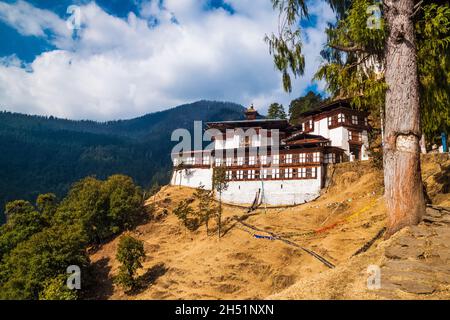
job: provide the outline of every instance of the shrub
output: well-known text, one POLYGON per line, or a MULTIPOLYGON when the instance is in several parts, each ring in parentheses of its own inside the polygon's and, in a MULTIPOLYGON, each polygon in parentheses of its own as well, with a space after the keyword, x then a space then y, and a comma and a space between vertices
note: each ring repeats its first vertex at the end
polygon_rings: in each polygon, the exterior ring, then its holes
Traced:
POLYGON ((145 254, 143 242, 128 235, 125 235, 120 238, 116 256, 116 258, 121 264, 119 269, 119 273, 114 280, 125 289, 133 289, 137 283, 135 276, 137 270, 142 267, 142 263, 145 258, 145 254))

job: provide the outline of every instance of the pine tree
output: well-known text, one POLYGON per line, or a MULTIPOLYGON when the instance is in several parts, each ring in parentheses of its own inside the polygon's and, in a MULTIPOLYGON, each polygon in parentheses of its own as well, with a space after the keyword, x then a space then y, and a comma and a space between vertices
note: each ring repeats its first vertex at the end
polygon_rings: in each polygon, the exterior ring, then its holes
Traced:
POLYGON ((217 210, 218 232, 218 236, 220 240, 221 234, 221 229, 222 207, 222 193, 228 189, 228 183, 226 177, 226 167, 222 166, 214 168, 213 177, 213 190, 214 190, 219 193, 219 204, 217 210))
POLYGON ((287 119, 286 113, 285 112, 283 104, 273 103, 269 106, 267 118, 270 119, 287 119))
POLYGON ((174 210, 173 212, 176 217, 181 221, 183 225, 186 229, 190 229, 191 228, 191 224, 189 222, 189 217, 193 215, 194 211, 190 205, 190 201, 186 200, 182 200, 174 210))
POLYGON ((205 223, 207 236, 209 234, 209 221, 214 212, 215 209, 213 205, 213 196, 212 191, 206 190, 202 184, 195 192, 194 197, 199 201, 198 210, 198 214, 200 218, 200 223, 205 223))
POLYGON ((302 113, 312 110, 315 106, 319 105, 322 100, 321 94, 317 94, 310 90, 307 94, 291 101, 289 108, 289 121, 293 124, 297 124, 298 120, 301 116, 302 113))
MULTIPOLYGON (((449 118, 448 105, 448 65, 449 24, 450 12, 448 8, 448 1, 437 1, 433 4, 422 5, 422 1, 405 0, 383 1, 384 18, 372 16, 375 11, 372 0, 329 0, 338 17, 338 23, 327 30, 329 41, 323 54, 329 63, 318 71, 317 77, 326 79, 330 90, 335 97, 352 97, 354 106, 365 107, 371 106, 373 111, 379 111, 381 118, 385 112, 384 167, 386 198, 388 213, 388 236, 405 226, 419 223, 425 209, 420 167, 419 142, 421 136, 421 108, 423 117, 424 110, 436 117, 436 122, 447 126, 449 118), (438 62, 429 64, 430 57, 435 57, 438 62), (374 28, 367 22, 376 22, 374 28)), ((298 20, 307 17, 307 10, 304 0, 292 1, 272 0, 274 7, 280 11, 280 34, 266 37, 271 51, 274 55, 275 64, 283 74, 283 83, 286 90, 290 92, 290 75, 297 76, 302 74, 301 61, 303 61, 298 20)), ((425 120, 425 132, 430 127, 425 120)))

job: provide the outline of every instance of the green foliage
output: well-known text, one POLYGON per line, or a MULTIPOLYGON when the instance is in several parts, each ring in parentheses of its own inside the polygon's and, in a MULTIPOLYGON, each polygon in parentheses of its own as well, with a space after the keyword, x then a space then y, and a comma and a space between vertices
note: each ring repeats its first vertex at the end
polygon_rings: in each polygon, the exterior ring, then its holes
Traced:
POLYGON ((57 301, 66 300, 77 300, 78 297, 76 291, 72 290, 68 288, 66 283, 67 277, 63 275, 59 275, 59 276, 45 281, 43 290, 39 294, 39 300, 59 300, 57 301))
POLYGON ((55 216, 55 222, 61 224, 69 224, 80 223, 87 234, 90 242, 99 242, 112 234, 109 230, 107 217, 108 213, 108 200, 107 195, 103 191, 103 182, 92 177, 88 177, 74 184, 67 196, 61 203, 55 216))
POLYGON ((213 182, 212 180, 213 190, 214 190, 219 193, 219 203, 217 216, 218 222, 218 236, 220 240, 221 234, 221 227, 222 205, 222 193, 228 189, 228 183, 226 179, 226 168, 225 166, 221 166, 219 167, 215 167, 213 173, 213 182))
POLYGON ((135 226, 142 214, 144 209, 143 195, 141 189, 135 186, 133 180, 129 177, 121 175, 115 175, 108 178, 108 179, 104 184, 102 190, 107 196, 108 202, 108 209, 107 219, 109 222, 109 229, 112 234, 114 234, 122 230, 130 229, 135 226))
POLYGON ((214 214, 216 210, 214 206, 213 197, 213 192, 205 189, 204 186, 200 186, 195 192, 194 196, 199 202, 198 211, 194 212, 199 216, 200 223, 205 223, 207 235, 209 235, 209 220, 214 214))
POLYGON ((226 171, 227 171, 225 166, 219 166, 221 167, 216 167, 214 168, 212 184, 213 185, 213 189, 219 193, 220 194, 228 189, 228 183, 226 177, 226 171))
POLYGON ((190 205, 191 201, 187 200, 182 200, 174 210, 173 212, 176 217, 180 220, 187 230, 193 231, 196 230, 199 226, 200 220, 192 216, 195 216, 194 211, 190 205))
POLYGON ((292 100, 289 107, 289 113, 290 123, 297 124, 299 118, 302 113, 312 110, 316 106, 322 102, 322 98, 320 94, 317 94, 310 90, 305 96, 292 100))
POLYGON ((42 216, 48 225, 51 221, 56 212, 58 205, 57 198, 55 194, 51 193, 47 194, 43 194, 38 196, 36 202, 36 207, 39 212, 42 216))
POLYGON ((136 284, 136 280, 135 275, 137 270, 142 267, 142 263, 145 258, 145 254, 143 242, 128 235, 125 235, 120 238, 116 256, 116 258, 121 264, 119 270, 119 274, 115 277, 116 282, 122 286, 126 289, 132 289, 136 284))
POLYGON ((288 92, 292 92, 292 83, 291 76, 297 77, 303 75, 305 66, 305 59, 302 51, 301 32, 297 27, 301 18, 308 16, 306 1, 302 0, 271 0, 274 8, 280 12, 278 34, 265 35, 265 40, 269 47, 269 52, 273 55, 275 66, 282 74, 283 84, 284 89, 288 92))
POLYGON ((146 190, 155 183, 166 184, 170 179, 172 164, 170 157, 172 147, 177 142, 171 142, 171 132, 181 126, 192 132, 194 120, 211 121, 244 119, 244 107, 231 103, 207 101, 200 101, 195 103, 181 106, 168 110, 129 120, 101 123, 90 121, 73 121, 47 117, 32 116, 0 111, 0 155, 0 202, 0 225, 4 222, 3 214, 6 203, 16 199, 34 201, 39 194, 52 192, 61 200, 74 182, 89 176, 104 179, 118 173, 129 176, 146 190))
MULTIPOLYGON (((373 0, 328 0, 337 15, 338 21, 327 29, 328 42, 322 53, 326 63, 322 64, 315 77, 317 79, 324 79, 327 83, 327 88, 333 98, 352 98, 352 105, 360 109, 369 110, 375 119, 379 119, 382 115, 387 87, 385 83, 383 70, 386 35, 388 31, 382 18, 380 29, 368 28, 367 23, 371 13, 366 9, 375 4, 373 0)), ((449 1, 429 1, 420 4, 421 7, 413 18, 416 24, 418 66, 420 83, 422 128, 429 140, 441 131, 448 132, 450 121, 450 61, 449 51, 450 33, 450 8, 449 1)), ((272 0, 275 9, 279 10, 282 23, 278 36, 267 37, 270 49, 275 50, 274 59, 276 65, 283 75, 283 83, 286 89, 290 89, 290 79, 286 80, 289 75, 287 71, 288 61, 293 60, 295 65, 295 57, 300 54, 296 46, 301 46, 298 20, 305 16, 306 9, 299 11, 297 1, 272 0), (285 18, 287 12, 291 12, 289 19, 285 18), (284 34, 286 28, 290 31, 284 34)))
POLYGON ((267 118, 270 119, 286 119, 287 117, 284 108, 282 104, 274 103, 273 103, 269 106, 267 118))
POLYGON ((352 104, 359 109, 370 110, 375 117, 379 117, 384 104, 386 86, 383 75, 379 73, 377 67, 383 66, 383 61, 385 34, 385 25, 381 23, 381 29, 371 29, 366 26, 369 16, 367 9, 374 2, 369 0, 354 0, 349 9, 336 24, 327 30, 328 44, 322 54, 327 61, 318 71, 315 77, 317 80, 322 79, 326 80, 328 90, 333 98, 344 97, 349 97, 353 98, 352 104))
POLYGON ((8 253, 16 247, 20 243, 26 240, 43 229, 45 225, 43 216, 33 207, 31 203, 21 200, 8 203, 6 207, 7 223, 0 227, 0 262, 4 255, 8 253))
POLYGON ((449 53, 450 49, 450 4, 445 5, 433 3, 423 7, 422 13, 416 24, 416 33, 418 41, 418 63, 421 94, 421 104, 422 110, 421 115, 422 127, 425 134, 430 139, 435 135, 441 132, 449 132, 450 122, 450 57, 449 53))
POLYGON ((102 240, 111 235, 134 226, 143 211, 141 189, 135 186, 131 178, 115 174, 105 181, 101 181, 90 177, 75 183, 66 198, 59 205, 54 194, 39 195, 36 201, 37 210, 28 202, 20 200, 8 203, 6 212, 8 218, 7 223, 0 228, 0 299, 76 299, 76 293, 70 291, 60 283, 67 276, 66 271, 68 266, 75 265, 85 269, 88 265, 89 261, 86 251, 87 246, 102 240))
POLYGON ((55 225, 31 236, 28 240, 22 242, 7 255, 3 259, 0 271, 0 299, 38 299, 40 294, 44 289, 47 280, 59 275, 66 274, 67 267, 71 265, 77 265, 81 267, 86 267, 89 261, 86 252, 87 238, 80 224, 75 225, 55 225))
POLYGON ((134 226, 144 212, 143 207, 143 197, 141 189, 135 186, 131 178, 120 175, 113 175, 105 181, 101 181, 91 177, 86 178, 74 184, 68 195, 61 203, 57 211, 55 218, 59 223, 66 223, 70 220, 73 224, 78 221, 82 224, 88 235, 89 241, 98 243, 119 232, 119 231, 129 229, 134 226))
POLYGON ((149 196, 154 196, 156 194, 161 190, 161 187, 156 181, 149 190, 148 189, 147 196, 151 197, 149 196))
MULTIPOLYGON (((387 87, 384 81, 383 73, 377 73, 374 67, 377 63, 382 67, 384 63, 384 49, 386 34, 386 30, 383 24, 381 30, 367 29, 367 7, 373 3, 368 0, 354 0, 346 14, 341 17, 336 26, 332 26, 328 31, 328 46, 322 54, 327 61, 316 74, 316 78, 326 80, 329 92, 335 97, 352 97, 354 106, 363 109, 370 110, 375 119, 380 118, 384 105, 385 94, 387 87), (345 59, 341 58, 346 51, 345 59)), ((450 58, 448 54, 450 38, 450 9, 448 1, 432 1, 432 3, 424 4, 415 17, 418 52, 418 63, 421 98, 421 111, 422 129, 429 139, 441 131, 448 131, 450 120, 450 108, 448 108, 450 101, 450 58)))

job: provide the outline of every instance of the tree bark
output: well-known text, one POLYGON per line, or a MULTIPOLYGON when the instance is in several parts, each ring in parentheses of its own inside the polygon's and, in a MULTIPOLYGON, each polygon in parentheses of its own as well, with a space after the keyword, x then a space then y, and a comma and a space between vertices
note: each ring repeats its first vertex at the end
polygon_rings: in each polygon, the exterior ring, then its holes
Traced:
POLYGON ((426 145, 426 139, 424 134, 422 134, 420 142, 420 147, 422 155, 423 154, 427 154, 426 145))
POLYGON ((384 169, 385 195, 388 213, 387 238, 405 226, 419 224, 425 210, 425 206, 421 175, 419 141, 421 137, 420 118, 420 103, 415 34, 413 21, 411 17, 414 11, 414 0, 391 0, 386 2, 385 18, 389 32, 387 39, 385 56, 386 60, 386 72, 385 76, 388 87, 386 95, 385 132, 384 145, 384 169))

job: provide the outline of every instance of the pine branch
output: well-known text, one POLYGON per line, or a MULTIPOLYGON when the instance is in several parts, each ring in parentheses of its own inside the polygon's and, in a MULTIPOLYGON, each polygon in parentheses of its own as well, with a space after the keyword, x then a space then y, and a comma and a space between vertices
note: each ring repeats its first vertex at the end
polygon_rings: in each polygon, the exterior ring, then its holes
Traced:
POLYGON ((337 45, 331 45, 330 43, 329 47, 336 50, 341 51, 348 52, 346 53, 357 52, 368 53, 366 50, 357 45, 351 46, 349 47, 337 45))
POLYGON ((423 0, 422 0, 414 6, 415 11, 410 15, 410 19, 411 18, 415 17, 418 12, 422 9, 422 6, 423 0))

